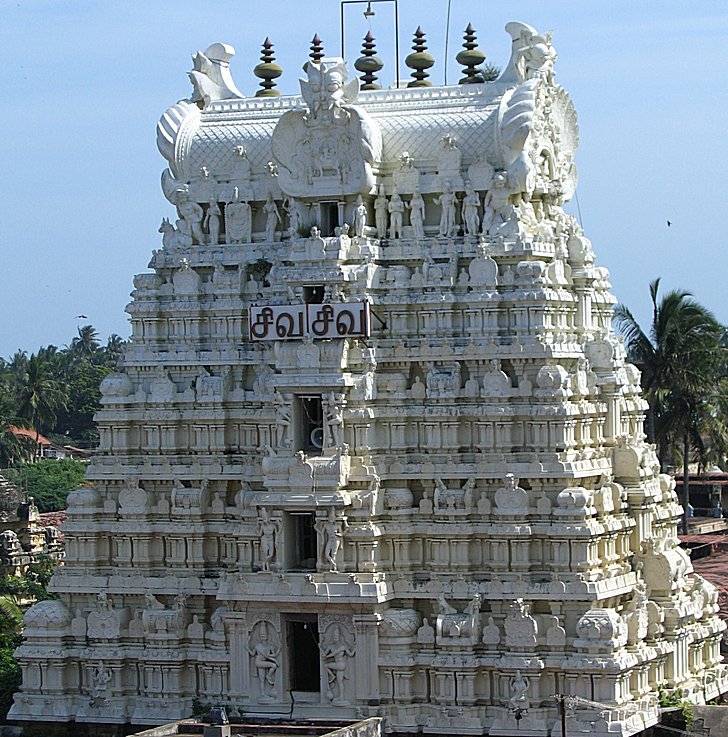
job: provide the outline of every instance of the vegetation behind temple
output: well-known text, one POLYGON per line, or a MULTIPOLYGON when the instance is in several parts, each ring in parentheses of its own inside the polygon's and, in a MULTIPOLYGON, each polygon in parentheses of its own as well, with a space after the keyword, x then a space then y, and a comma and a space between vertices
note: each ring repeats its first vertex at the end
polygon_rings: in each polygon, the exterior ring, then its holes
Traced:
POLYGON ((54 560, 42 554, 21 576, 0 576, 0 722, 4 723, 9 709, 12 703, 13 694, 19 689, 21 681, 21 670, 13 655, 14 650, 21 644, 22 638, 23 612, 29 603, 57 597, 46 590, 55 566, 54 560))
POLYGON ((618 332, 623 335, 629 360, 640 369, 643 392, 649 406, 645 430, 649 441, 656 444, 658 457, 663 467, 681 468, 684 514, 682 532, 687 533, 690 501, 689 480, 691 463, 696 463, 702 471, 716 465, 725 471, 728 454, 728 330, 704 307, 686 291, 674 290, 660 294, 660 279, 649 284, 653 318, 649 328, 642 328, 625 305, 617 305, 613 319, 618 332))
POLYGON ((65 509, 68 494, 83 481, 87 465, 86 461, 64 459, 62 460, 41 460, 35 463, 27 463, 15 468, 8 469, 2 473, 8 480, 14 483, 28 495, 33 497, 34 501, 40 512, 51 512, 65 509))
POLYGON ((18 466, 34 459, 36 444, 33 439, 14 436, 10 429, 14 426, 26 427, 60 445, 71 445, 81 448, 96 447, 98 435, 92 417, 99 407, 100 394, 99 387, 104 377, 115 368, 125 344, 119 336, 112 335, 104 346, 99 342, 96 331, 90 324, 78 329, 78 335, 64 349, 51 345, 39 348, 37 352, 29 355, 24 351, 19 351, 7 359, 0 358, 0 468, 18 466))

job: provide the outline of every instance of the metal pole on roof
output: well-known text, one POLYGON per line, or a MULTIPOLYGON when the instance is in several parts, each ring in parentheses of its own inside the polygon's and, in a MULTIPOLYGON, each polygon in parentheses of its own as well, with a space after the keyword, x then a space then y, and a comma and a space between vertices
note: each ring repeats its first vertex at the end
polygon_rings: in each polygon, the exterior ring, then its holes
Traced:
POLYGON ((364 12, 364 15, 367 19, 375 14, 371 7, 373 3, 394 3, 394 21, 395 63, 395 74, 396 88, 399 88, 400 83, 399 68, 399 29, 398 0, 341 0, 340 5, 340 26, 341 48, 341 57, 344 58, 345 52, 345 27, 344 6, 351 4, 367 4, 367 8, 364 12))

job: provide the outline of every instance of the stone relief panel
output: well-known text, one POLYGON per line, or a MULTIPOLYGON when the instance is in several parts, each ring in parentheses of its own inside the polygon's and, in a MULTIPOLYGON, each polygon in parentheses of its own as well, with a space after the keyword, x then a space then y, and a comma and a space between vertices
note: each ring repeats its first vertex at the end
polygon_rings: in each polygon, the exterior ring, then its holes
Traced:
POLYGON ((309 112, 289 111, 280 118, 272 137, 272 150, 278 169, 280 186, 286 195, 295 197, 334 194, 356 194, 370 191, 375 182, 371 166, 381 155, 381 136, 377 124, 363 110, 354 105, 358 92, 358 79, 347 83, 348 75, 345 63, 339 58, 325 58, 318 63, 310 62, 306 64, 307 80, 301 80, 301 89, 309 112))

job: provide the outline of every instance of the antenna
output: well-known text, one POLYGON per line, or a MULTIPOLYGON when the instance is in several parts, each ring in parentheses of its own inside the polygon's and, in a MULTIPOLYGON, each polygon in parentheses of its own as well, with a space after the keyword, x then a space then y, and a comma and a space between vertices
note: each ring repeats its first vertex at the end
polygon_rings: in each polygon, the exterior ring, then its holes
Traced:
POLYGON ((447 76, 448 60, 449 38, 450 21, 451 9, 451 0, 448 0, 447 6, 446 27, 445 43, 444 52, 444 83, 447 87, 447 76))
POLYGON ((340 24, 341 46, 341 57, 345 58, 345 27, 344 6, 351 4, 366 4, 366 8, 363 14, 367 22, 375 15, 375 11, 371 8, 373 3, 394 3, 394 32, 395 54, 395 74, 396 88, 400 87, 399 66, 399 31, 398 0, 341 0, 340 5, 340 24))

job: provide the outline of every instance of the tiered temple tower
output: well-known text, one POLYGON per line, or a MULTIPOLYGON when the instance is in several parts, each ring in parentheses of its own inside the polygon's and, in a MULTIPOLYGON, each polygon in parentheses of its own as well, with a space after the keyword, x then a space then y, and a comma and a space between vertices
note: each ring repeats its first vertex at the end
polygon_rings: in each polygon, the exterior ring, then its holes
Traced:
POLYGON ((169 164, 161 183, 178 216, 162 223, 163 246, 134 282, 131 341, 119 369, 102 384, 101 445, 87 474, 93 485, 70 495, 66 563, 52 582, 61 599, 37 604, 26 616, 26 641, 19 651, 24 683, 11 715, 18 720, 156 723, 189 715, 193 698, 251 716, 385 717, 394 733, 560 735, 555 693, 575 697, 567 734, 630 735, 657 721, 657 689, 678 690, 691 701, 709 700, 728 688, 718 649, 722 631, 714 588, 694 573, 677 540, 678 500, 644 436, 639 376, 612 330, 608 277, 576 221, 561 208, 576 187, 577 116, 566 92, 554 82, 552 40, 521 23, 511 23, 512 59, 496 81, 484 83, 475 71, 474 31, 468 29, 464 85, 429 87, 425 50, 411 55, 416 79, 410 88, 359 92, 342 59, 325 57, 317 41, 298 97, 277 97, 271 80, 281 74, 268 40, 260 69, 265 95, 244 98, 230 77, 231 47, 219 43, 194 56, 193 97, 173 105, 158 123, 158 147, 169 164))

